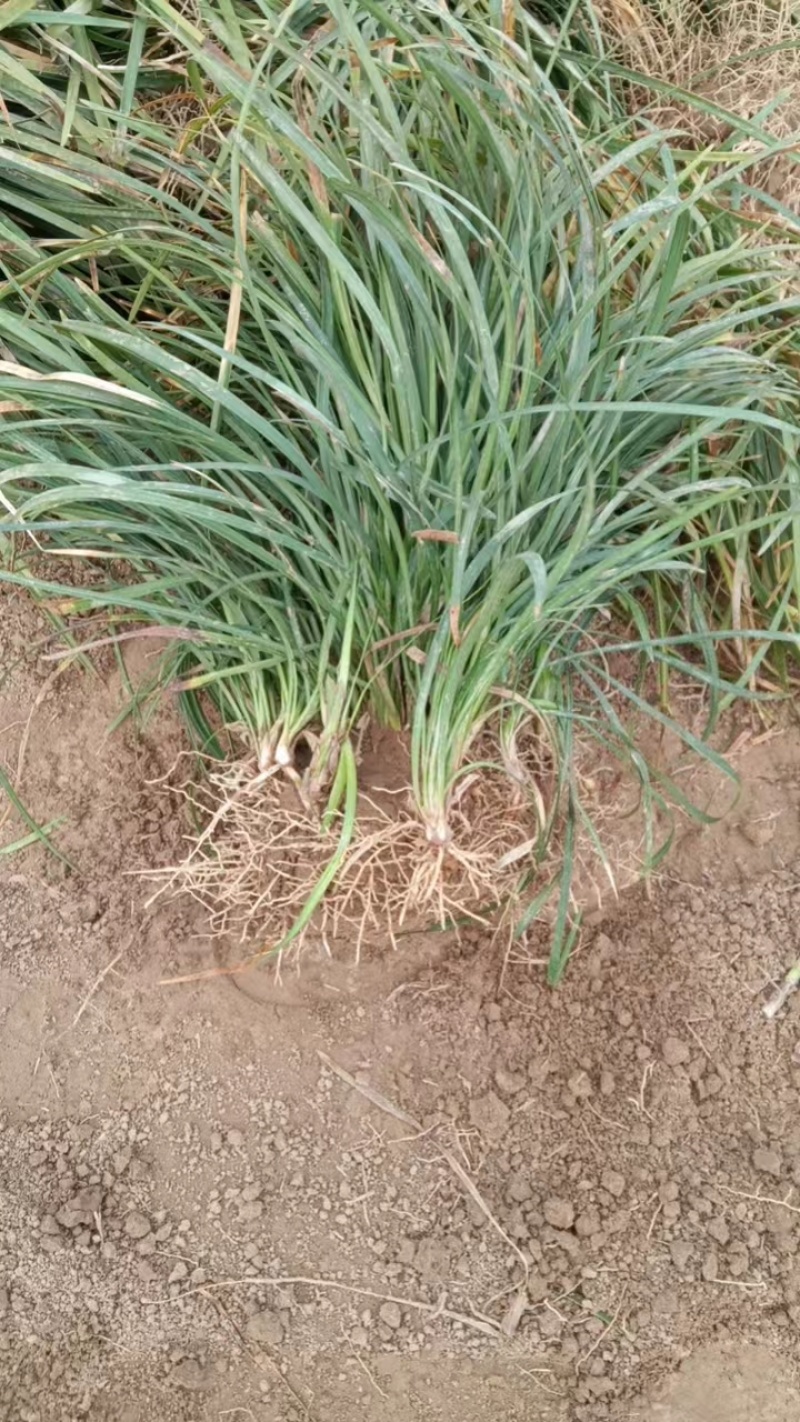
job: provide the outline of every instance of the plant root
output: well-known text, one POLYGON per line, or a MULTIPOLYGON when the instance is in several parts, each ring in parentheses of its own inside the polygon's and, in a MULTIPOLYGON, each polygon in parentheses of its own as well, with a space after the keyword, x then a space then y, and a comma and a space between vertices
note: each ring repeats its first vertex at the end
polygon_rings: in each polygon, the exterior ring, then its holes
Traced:
MULTIPOLYGON (((331 940, 347 939, 354 944, 357 960, 366 941, 394 941, 396 934, 424 927, 493 923, 499 908, 517 901, 522 873, 537 844, 542 828, 535 799, 509 791, 508 777, 501 771, 476 774, 451 812, 451 838, 446 846, 431 846, 420 817, 414 812, 409 791, 379 788, 359 796, 359 811, 349 847, 322 905, 303 937, 315 936, 327 947, 331 940)), ((185 798, 193 822, 201 825, 181 863, 147 874, 159 884, 155 895, 188 893, 207 910, 211 936, 232 936, 241 943, 282 941, 310 897, 334 851, 339 830, 338 819, 327 831, 284 778, 262 773, 252 758, 221 767, 214 761, 201 784, 190 778, 170 789, 185 798)))

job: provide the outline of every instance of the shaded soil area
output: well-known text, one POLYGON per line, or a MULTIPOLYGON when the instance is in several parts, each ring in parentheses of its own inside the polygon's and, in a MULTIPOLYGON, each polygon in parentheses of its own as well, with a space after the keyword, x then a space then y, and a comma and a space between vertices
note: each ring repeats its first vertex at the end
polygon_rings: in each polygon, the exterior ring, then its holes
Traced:
MULTIPOLYGON (((745 789, 723 825, 686 836, 660 882, 592 913, 571 971, 557 993, 543 986, 544 937, 507 952, 477 932, 410 937, 359 964, 307 950, 300 963, 251 977, 164 987, 159 978, 215 963, 201 910, 181 902, 150 907, 139 871, 176 862, 187 830, 158 785, 184 744, 170 710, 106 734, 126 695, 113 657, 92 674, 42 661, 48 627, 21 597, 3 596, 0 758, 34 816, 64 822, 52 835, 73 869, 35 846, 0 858, 0 1418, 4 1422, 198 1422, 226 1417, 279 1422, 534 1419, 540 1422, 788 1422, 800 1415, 798 1336, 800 1329, 800 1016, 795 1002, 774 1025, 760 1015, 764 992, 798 954, 800 735, 745 727, 733 750, 745 789)), ((134 680, 146 673, 153 647, 132 645, 126 656, 134 680)), ((0 844, 26 832, 12 816, 0 844)))

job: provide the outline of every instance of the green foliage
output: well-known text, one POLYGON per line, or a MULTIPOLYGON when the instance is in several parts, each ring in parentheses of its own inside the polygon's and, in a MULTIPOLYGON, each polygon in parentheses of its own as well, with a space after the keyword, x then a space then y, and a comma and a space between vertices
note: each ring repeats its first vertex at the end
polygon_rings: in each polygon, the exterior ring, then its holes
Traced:
POLYGON ((761 604, 760 626, 792 642, 796 603, 796 300, 786 294, 791 241, 733 213, 746 190, 747 155, 703 158, 626 119, 606 83, 586 16, 576 42, 519 4, 376 3, 201 5, 196 20, 158 0, 127 10, 35 12, 16 5, 0 59, 8 108, 0 130, 0 380, 6 412, 0 431, 0 530, 105 565, 108 578, 80 595, 122 617, 182 630, 165 657, 163 680, 181 689, 197 738, 215 747, 207 705, 246 737, 264 773, 278 767, 332 828, 332 866, 346 850, 357 769, 350 736, 364 709, 387 726, 410 726, 414 798, 431 845, 447 848, 454 798, 487 730, 510 777, 526 780, 515 749, 523 729, 534 727, 558 770, 538 853, 556 824, 568 820, 553 976, 562 968, 575 828, 589 823, 574 772, 574 738, 592 735, 636 769, 649 822, 677 790, 653 774, 632 741, 625 709, 667 725, 665 713, 613 671, 608 618, 630 625, 624 648, 644 665, 697 677, 719 698, 748 685, 747 665, 729 686, 717 666, 720 630, 748 643, 741 608, 761 604), (312 749, 308 765, 294 759, 301 740, 312 749))

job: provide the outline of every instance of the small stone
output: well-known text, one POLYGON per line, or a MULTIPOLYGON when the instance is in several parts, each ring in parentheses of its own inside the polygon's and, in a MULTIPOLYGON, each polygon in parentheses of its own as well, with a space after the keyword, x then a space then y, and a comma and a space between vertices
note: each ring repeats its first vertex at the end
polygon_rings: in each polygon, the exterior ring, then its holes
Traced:
POLYGON ((369 1338, 366 1329, 359 1325, 351 1329, 350 1337, 350 1341, 355 1348, 366 1348, 369 1342, 369 1338))
POLYGON ((244 1138, 243 1133, 239 1130, 234 1128, 228 1131, 226 1138, 228 1145, 235 1149, 240 1149, 244 1143, 244 1138))
POLYGON ((605 1069, 601 1072, 600 1081, 600 1092, 604 1097, 608 1097, 612 1095, 615 1089, 615 1079, 610 1070, 605 1069))
POLYGON ((720 1216, 710 1221, 707 1227, 708 1232, 719 1244, 723 1246, 727 1245, 730 1239, 730 1230, 726 1220, 720 1216))
POLYGON ((690 1057, 690 1049, 684 1041, 674 1036, 668 1036, 663 1043, 662 1051, 665 1062, 672 1067, 676 1067, 687 1062, 690 1057))
POLYGON ((168 1283, 175 1283, 184 1280, 188 1275, 188 1268, 185 1262, 178 1261, 171 1272, 168 1279, 168 1283))
POLYGON ((284 1331, 280 1318, 273 1312, 269 1310, 264 1310, 250 1317, 246 1326, 246 1332, 248 1337, 259 1343, 278 1348, 283 1339, 284 1331))
POLYGON ((612 1169, 608 1169, 603 1172, 601 1180, 602 1187, 615 1197, 618 1198, 624 1193, 625 1187, 625 1177, 618 1171, 612 1169))
POLYGON ((556 1198, 545 1201, 543 1208, 545 1219, 554 1229, 565 1231, 571 1229, 575 1219, 575 1210, 571 1202, 561 1199, 556 1198))
POLYGON ((131 1238, 137 1240, 142 1240, 149 1234, 151 1229, 150 1222, 144 1214, 138 1211, 133 1211, 126 1217, 124 1225, 125 1233, 131 1238))
POLYGON ((380 1320, 391 1330, 396 1330, 400 1328, 402 1321, 402 1313, 399 1305, 392 1301, 387 1301, 380 1306, 379 1313, 380 1320))
POLYGON ((56 1237, 60 1237, 61 1233, 61 1227, 55 1217, 51 1214, 46 1214, 41 1218, 39 1228, 41 1233, 46 1236, 56 1237))
POLYGON ((197 1360, 188 1358, 176 1364, 169 1373, 169 1381, 175 1386, 187 1391, 201 1391, 210 1387, 212 1382, 209 1372, 201 1366, 197 1360))
POLYGON ((692 1246, 688 1241, 681 1239, 674 1239, 670 1245, 670 1252, 673 1263, 681 1271, 685 1270, 688 1265, 693 1252, 692 1246))
POLYGON ((0 1318, 10 1311, 10 1298, 8 1290, 5 1286, 0 1286, 0 1318))
POLYGON ((763 1147, 758 1147, 753 1154, 753 1165, 759 1171, 779 1178, 782 1171, 782 1161, 780 1156, 776 1151, 763 1147))

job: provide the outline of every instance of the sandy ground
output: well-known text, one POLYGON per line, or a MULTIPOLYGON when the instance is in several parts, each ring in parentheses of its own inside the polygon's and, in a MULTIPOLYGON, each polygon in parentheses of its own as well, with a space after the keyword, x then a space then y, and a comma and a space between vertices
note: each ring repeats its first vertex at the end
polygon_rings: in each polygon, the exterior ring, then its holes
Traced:
MULTIPOLYGON (((148 891, 137 871, 176 860, 184 830, 157 784, 182 745, 171 711, 106 734, 124 698, 114 659, 54 676, 45 623, 18 595, 4 595, 0 635, 0 758, 18 786, 37 817, 66 817, 53 839, 75 866, 70 870, 37 847, 0 858, 0 1416, 3 1422, 196 1422, 226 1418, 259 1422, 502 1422, 795 1422, 800 1414, 800 1160, 798 1004, 770 1027, 759 1014, 764 989, 799 953, 800 885, 797 875, 800 734, 745 729, 735 754, 744 792, 724 825, 687 836, 650 899, 639 889, 592 917, 571 974, 556 994, 545 989, 534 940, 501 971, 502 953, 478 935, 405 939, 398 951, 355 964, 306 953, 301 968, 247 979, 247 996, 228 977, 169 989, 158 978, 214 963, 199 910, 181 903, 145 907, 148 891)), ((131 672, 141 675, 149 648, 131 648, 131 672)), ((0 837, 7 845, 24 831, 12 817, 0 837)))

